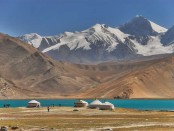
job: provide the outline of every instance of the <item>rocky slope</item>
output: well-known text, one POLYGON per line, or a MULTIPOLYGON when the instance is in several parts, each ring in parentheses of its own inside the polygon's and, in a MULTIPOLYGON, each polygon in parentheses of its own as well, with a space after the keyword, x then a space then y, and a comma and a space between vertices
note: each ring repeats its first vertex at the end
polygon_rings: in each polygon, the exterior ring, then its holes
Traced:
POLYGON ((0 34, 0 98, 17 98, 38 97, 57 97, 61 95, 68 94, 72 92, 76 92, 84 87, 88 87, 94 81, 86 77, 81 77, 80 73, 76 72, 76 68, 68 64, 61 62, 56 62, 45 55, 39 52, 38 50, 27 44, 26 44, 19 40, 6 35, 0 34))
POLYGON ((54 59, 59 60, 64 60, 69 61, 75 63, 90 63, 107 61, 114 60, 124 60, 137 58, 145 56, 148 56, 160 54, 172 53, 174 52, 174 48, 172 43, 173 37, 172 29, 169 29, 169 31, 163 27, 162 27, 147 19, 141 16, 137 16, 125 24, 115 28, 110 27, 104 24, 97 24, 83 31, 79 32, 65 32, 62 34, 55 36, 47 36, 43 37, 35 33, 25 35, 18 37, 22 40, 32 45, 37 48, 44 53, 48 54, 50 56, 54 59))
POLYGON ((137 63, 133 63, 134 66, 138 64, 139 63, 141 68, 132 71, 120 77, 115 79, 115 78, 109 81, 104 82, 97 86, 93 89, 91 89, 81 95, 81 97, 96 97, 109 98, 107 97, 116 98, 173 98, 174 90, 174 57, 172 56, 167 56, 169 57, 159 59, 157 60, 152 60, 144 62, 137 63), (141 65, 146 64, 143 66, 141 65))

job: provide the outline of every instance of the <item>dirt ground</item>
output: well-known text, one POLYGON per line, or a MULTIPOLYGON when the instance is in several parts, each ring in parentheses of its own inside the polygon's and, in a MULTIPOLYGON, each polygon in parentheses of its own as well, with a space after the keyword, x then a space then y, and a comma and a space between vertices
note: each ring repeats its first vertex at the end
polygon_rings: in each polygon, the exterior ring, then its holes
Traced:
POLYGON ((174 131, 174 112, 160 111, 140 111, 128 109, 118 108, 112 111, 92 109, 81 108, 63 107, 51 107, 48 113, 46 106, 41 108, 0 108, 0 126, 7 126, 8 130, 29 131, 57 131, 61 130, 62 131, 87 131, 101 131, 110 130, 119 131, 142 130, 147 131, 152 130, 157 131, 155 130, 162 131, 174 131), (73 111, 74 109, 78 109, 78 111, 73 111))

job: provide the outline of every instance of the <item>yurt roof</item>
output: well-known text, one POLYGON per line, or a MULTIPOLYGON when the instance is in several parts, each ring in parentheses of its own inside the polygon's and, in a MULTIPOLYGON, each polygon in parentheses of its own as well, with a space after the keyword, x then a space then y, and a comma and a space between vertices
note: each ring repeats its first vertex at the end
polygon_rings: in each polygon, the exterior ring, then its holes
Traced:
POLYGON ((89 103, 85 101, 83 101, 85 100, 80 100, 80 102, 85 103, 89 103))
POLYGON ((40 104, 41 103, 35 100, 32 100, 27 103, 36 103, 40 104))
POLYGON ((101 105, 103 103, 98 100, 94 100, 94 101, 89 104, 92 105, 101 105))
POLYGON ((108 102, 104 102, 103 104, 110 105, 114 105, 112 103, 108 102))

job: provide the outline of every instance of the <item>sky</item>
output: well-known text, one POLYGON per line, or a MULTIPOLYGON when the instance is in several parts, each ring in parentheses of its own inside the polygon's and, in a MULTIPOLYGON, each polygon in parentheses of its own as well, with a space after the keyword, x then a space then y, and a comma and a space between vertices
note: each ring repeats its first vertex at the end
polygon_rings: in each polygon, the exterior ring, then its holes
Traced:
POLYGON ((154 22, 167 28, 169 28, 174 25, 174 0, 0 0, 0 32, 13 36, 17 36, 30 33, 37 33, 43 36, 47 36, 56 35, 62 33, 66 31, 72 32, 77 31, 81 31, 90 27, 97 23, 101 24, 105 24, 112 27, 116 27, 128 21, 137 15, 141 15, 150 20, 154 22))

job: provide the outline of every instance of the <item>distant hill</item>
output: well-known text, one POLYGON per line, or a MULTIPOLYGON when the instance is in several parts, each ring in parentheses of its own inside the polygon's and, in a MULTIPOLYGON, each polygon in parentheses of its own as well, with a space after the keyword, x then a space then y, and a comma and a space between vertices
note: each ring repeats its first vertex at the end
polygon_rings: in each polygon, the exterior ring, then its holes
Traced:
MULTIPOLYGON (((138 62, 133 62, 132 64, 126 63, 128 64, 125 63, 121 66, 120 64, 120 68, 121 72, 123 72, 123 70, 127 70, 132 69, 132 70, 119 77, 118 73, 115 74, 115 77, 112 77, 112 79, 108 81, 106 81, 98 85, 93 89, 88 90, 88 91, 81 95, 81 97, 89 97, 87 98, 93 97, 112 98, 164 98, 173 98, 174 92, 174 56, 169 56, 167 57, 166 57, 154 60, 150 60, 138 62)), ((118 64, 112 62, 112 66, 118 66, 118 64)))

